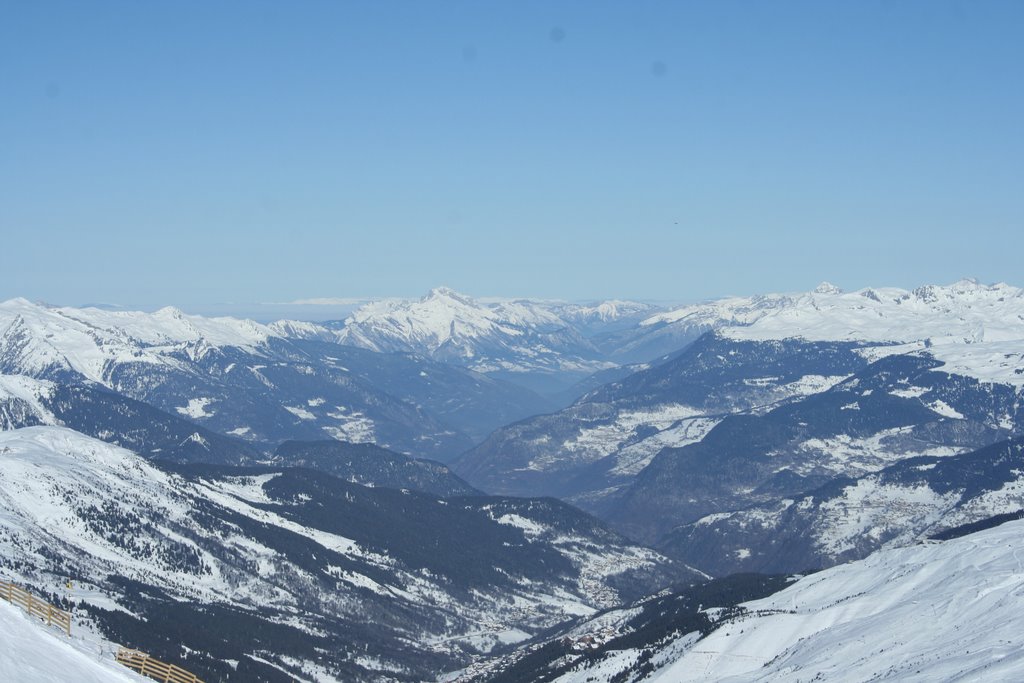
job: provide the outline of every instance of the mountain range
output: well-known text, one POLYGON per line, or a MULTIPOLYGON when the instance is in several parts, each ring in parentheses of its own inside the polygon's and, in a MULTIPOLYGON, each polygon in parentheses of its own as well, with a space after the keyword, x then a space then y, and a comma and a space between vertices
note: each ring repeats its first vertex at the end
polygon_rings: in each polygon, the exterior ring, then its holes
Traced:
MULTIPOLYGON (((857 607, 856 621, 889 634, 893 623, 872 620, 874 605, 893 602, 878 574, 897 578, 931 564, 953 584, 978 578, 956 568, 968 541, 933 543, 1014 518, 1024 506, 1024 290, 963 280, 952 285, 843 291, 826 283, 811 292, 731 298, 667 309, 643 303, 477 300, 441 287, 419 300, 370 302, 342 321, 269 323, 189 315, 170 307, 151 313, 49 306, 18 299, 0 303, 0 570, 75 612, 102 648, 119 642, 189 666, 207 680, 429 680, 444 672, 445 680, 674 680, 695 665, 717 678, 754 676, 735 662, 756 658, 765 676, 826 669, 800 639, 811 626, 839 618, 813 582, 845 567, 867 567, 866 574, 836 574, 864 589, 843 599, 857 607), (770 635, 793 595, 813 608, 786 612, 795 640, 770 635), (749 624, 759 640, 728 640, 735 624, 749 624), (774 659, 749 654, 758 642, 774 659)), ((936 648, 871 641, 936 673, 928 658, 953 660, 938 630, 936 648)), ((918 670, 869 671, 851 659, 849 670, 900 678, 918 670)), ((995 552, 985 562, 1001 577, 1011 559, 995 552)))
POLYGON ((494 428, 547 407, 547 401, 529 390, 467 370, 411 354, 381 354, 331 342, 280 337, 280 329, 294 330, 295 325, 262 326, 251 321, 186 315, 175 309, 162 309, 152 314, 52 307, 16 299, 0 304, 0 373, 52 381, 60 386, 98 386, 221 433, 266 449, 288 439, 312 440, 329 437, 355 442, 371 442, 406 453, 443 458, 453 457, 494 428))
MULTIPOLYGON (((455 471, 478 488, 507 495, 553 495, 576 503, 631 536, 674 553, 687 544, 667 535, 680 525, 692 525, 702 518, 798 498, 830 483, 863 477, 913 457, 955 457, 1020 435, 1024 371, 1024 292, 1017 288, 962 281, 947 287, 925 287, 912 291, 889 289, 843 293, 827 285, 805 295, 725 301, 669 316, 677 320, 714 318, 723 322, 682 349, 627 376, 594 389, 563 410, 522 420, 500 429, 452 463, 455 471)), ((734 555, 703 557, 691 550, 679 556, 714 574, 750 567, 741 551, 757 554, 757 548, 738 543, 734 555)), ((715 543, 708 537, 705 547, 714 554, 715 543)))
POLYGON ((378 351, 398 351, 416 353, 520 384, 544 393, 557 392, 597 371, 615 366, 600 347, 600 336, 633 326, 656 310, 654 306, 633 302, 612 301, 591 305, 514 300, 483 303, 444 287, 434 289, 418 301, 386 301, 364 305, 339 325, 338 340, 343 343, 378 351))
POLYGON ((700 574, 614 534, 592 518, 558 501, 475 496, 440 498, 431 494, 350 483, 331 475, 302 468, 154 464, 128 451, 62 427, 38 426, 0 433, 0 500, 0 538, 5 574, 45 595, 55 595, 89 617, 103 637, 169 661, 188 660, 190 670, 206 679, 236 674, 252 681, 276 681, 314 672, 349 680, 378 680, 382 671, 392 680, 422 680, 430 673, 450 668, 501 643, 527 638, 574 615, 586 614, 677 581, 693 581, 700 574))

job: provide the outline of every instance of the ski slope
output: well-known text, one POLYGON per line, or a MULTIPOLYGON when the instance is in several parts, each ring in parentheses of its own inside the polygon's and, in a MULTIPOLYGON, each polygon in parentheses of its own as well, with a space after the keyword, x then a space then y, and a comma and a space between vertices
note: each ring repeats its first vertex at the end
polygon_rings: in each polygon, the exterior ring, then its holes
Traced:
POLYGON ((842 565, 799 580, 789 588, 766 599, 745 604, 749 615, 724 624, 648 679, 662 683, 820 680, 837 681, 895 680, 904 681, 1021 681, 1024 673, 1024 521, 1017 521, 955 540, 880 551, 862 561, 842 565))
POLYGON ((0 680, 29 683, 133 683, 151 680, 134 673, 113 661, 109 655, 90 651, 84 643, 71 639, 33 619, 29 618, 20 608, 0 600, 0 658, 0 680))

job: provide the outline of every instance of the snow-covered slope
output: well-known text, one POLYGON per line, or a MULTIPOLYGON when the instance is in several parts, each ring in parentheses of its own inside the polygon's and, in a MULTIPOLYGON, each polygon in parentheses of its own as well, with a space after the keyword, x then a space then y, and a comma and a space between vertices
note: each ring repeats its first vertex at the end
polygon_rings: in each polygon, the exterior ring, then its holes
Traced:
POLYGON ((550 310, 574 327, 599 349, 609 355, 614 355, 619 349, 623 338, 628 338, 632 330, 636 329, 643 321, 663 310, 660 306, 648 303, 614 299, 587 303, 558 303, 550 304, 550 310))
POLYGON ((164 308, 152 313, 111 311, 95 308, 79 309, 54 307, 32 303, 24 299, 14 299, 0 303, 0 362, 4 368, 17 367, 22 374, 51 375, 64 371, 73 372, 98 383, 107 383, 110 366, 125 363, 146 363, 179 367, 178 355, 197 360, 214 347, 232 347, 258 353, 272 335, 269 329, 251 321, 228 318, 207 318, 187 315, 174 308, 164 308))
POLYGON ((933 541, 907 548, 879 551, 870 557, 790 581, 788 587, 778 578, 739 575, 676 594, 652 599, 588 619, 542 643, 524 648, 495 662, 483 663, 453 680, 468 683, 508 683, 521 680, 542 680, 560 683, 680 683, 693 682, 740 683, 796 681, 1024 681, 1024 521, 1015 521, 946 542, 933 541), (736 605, 735 596, 745 594, 771 595, 736 605))
POLYGON ((110 656, 91 650, 80 641, 68 638, 59 633, 47 628, 37 620, 31 619, 19 608, 0 599, 0 642, 4 643, 0 651, 0 679, 5 681, 33 683, 64 683, 71 681, 78 683, 138 683, 151 680, 135 673, 114 661, 110 656))
POLYGON ((984 285, 972 280, 962 280, 947 286, 927 285, 911 291, 895 288, 864 289, 848 293, 835 290, 820 290, 791 298, 787 305, 779 307, 744 326, 729 326, 728 336, 740 339, 772 339, 799 337, 814 341, 832 341, 845 340, 907 342, 929 339, 936 343, 947 340, 960 343, 1017 340, 1024 338, 1024 290, 1006 284, 984 285))
MULTIPOLYGON (((937 371, 935 359, 904 355, 884 357, 825 390, 752 414, 727 416, 698 443, 662 450, 603 511, 604 516, 629 535, 652 542, 675 525, 689 523, 707 515, 730 512, 786 498, 795 499, 826 484, 863 476, 917 456, 952 457, 1016 436, 1024 422, 1020 391, 1011 385, 982 383, 972 378, 937 371)), ((716 573, 741 569, 742 562, 732 567, 717 559, 701 568, 716 573)), ((807 354, 822 344, 790 343, 807 354)), ((756 556, 763 548, 740 544, 736 548, 749 548, 756 556)), ((712 541, 704 550, 713 554, 717 545, 712 541)))
POLYGON ((820 678, 837 681, 894 680, 903 681, 1024 680, 1024 560, 1021 549, 1024 538, 1024 522, 1018 521, 955 540, 875 553, 866 559, 803 578, 788 589, 766 599, 745 604, 746 614, 721 625, 714 633, 690 646, 676 641, 682 652, 662 661, 655 657, 656 673, 642 680, 682 683, 686 681, 771 681, 820 678))
POLYGON ((727 300, 652 317, 650 326, 679 324, 717 327, 672 356, 586 394, 568 409, 507 425, 453 463, 457 472, 480 489, 514 494, 562 496, 599 515, 630 536, 653 543, 672 526, 692 522, 700 517, 803 494, 836 477, 858 477, 912 456, 961 454, 1022 433, 1024 418, 1024 291, 1007 285, 986 286, 966 280, 947 287, 924 287, 912 292, 888 289, 845 294, 828 285, 808 294, 727 300))
POLYGON ((713 514, 673 530, 661 545, 664 551, 716 575, 739 571, 788 572, 833 565, 864 557, 880 548, 905 546, 961 526, 1024 509, 1024 441, 1016 439, 960 455, 910 458, 874 473, 851 480, 836 480, 818 489, 739 510, 713 514))
MULTIPOLYGON (((784 294, 768 294, 749 297, 729 297, 683 306, 667 311, 656 312, 640 319, 634 327, 625 329, 605 340, 603 345, 616 360, 629 363, 640 363, 652 361, 664 355, 674 353, 706 332, 729 327, 750 325, 773 312, 791 306, 800 295, 784 294)), ((815 292, 829 292, 835 288, 824 282, 815 292)))
POLYGON ((565 620, 696 574, 612 533, 591 518, 557 501, 488 498, 440 499, 432 495, 359 486, 322 473, 278 467, 246 468, 183 465, 160 469, 128 451, 60 427, 38 426, 0 433, 0 573, 43 593, 65 595, 68 576, 75 578, 70 600, 112 640, 174 662, 187 655, 191 667, 221 676, 235 670, 243 680, 261 680, 268 667, 282 667, 303 680, 422 680, 427 673, 464 664, 469 654, 521 639, 565 620), (324 674, 301 676, 320 667, 324 674))
POLYGON ((39 380, 19 375, 0 375, 0 430, 12 429, 17 427, 41 424, 59 424, 59 420, 54 416, 45 404, 53 395, 56 386, 51 382, 44 380, 39 380))
MULTIPOLYGON (((457 367, 406 354, 381 354, 338 344, 335 331, 308 323, 282 322, 268 327, 250 321, 185 315, 172 308, 151 313, 58 308, 17 299, 0 303, 0 373, 51 381, 62 387, 92 383, 216 431, 265 446, 289 439, 336 438, 349 441, 370 441, 409 453, 448 458, 501 424, 544 410, 549 404, 531 391, 457 367)), ((26 401, 26 393, 11 386, 0 387, 0 418, 7 427, 53 421, 39 417, 27 423, 25 413, 40 401, 26 401)))
POLYGON ((878 349, 875 353, 904 353, 922 349, 946 364, 945 370, 993 382, 1024 385, 1024 290, 1003 283, 984 285, 972 280, 962 280, 947 286, 928 285, 909 291, 896 288, 865 289, 850 293, 821 290, 790 298, 785 305, 759 316, 747 324, 723 326, 722 335, 739 340, 766 340, 798 337, 810 341, 853 341, 894 344, 891 348, 878 349))
MULTIPOLYGON (((340 332, 340 339, 345 343, 374 350, 411 352, 467 367, 480 372, 505 376, 538 388, 564 388, 590 373, 613 365, 602 360, 600 352, 569 323, 555 312, 552 306, 528 301, 502 301, 485 304, 443 287, 434 289, 418 301, 384 301, 367 304, 348 318, 340 332)), ((618 308, 607 308, 602 312, 609 317, 617 314, 618 308)))
MULTIPOLYGON (((798 337, 810 341, 852 341, 889 344, 902 343, 933 347, 937 355, 948 353, 954 358, 963 351, 963 344, 995 343, 1024 340, 1024 290, 1002 283, 987 286, 966 278, 947 286, 926 285, 911 291, 893 287, 869 288, 847 293, 826 282, 807 293, 771 294, 748 297, 731 297, 685 306, 650 316, 620 340, 614 355, 632 361, 649 361, 661 353, 668 353, 706 331, 717 330, 732 339, 765 341, 798 337)), ((976 367, 975 361, 960 365, 962 370, 976 367)), ((912 347, 894 348, 889 352, 906 352, 912 347)), ((983 350, 971 350, 970 356, 985 355, 983 350)), ((1002 347, 992 346, 992 353, 998 353, 1002 347)))

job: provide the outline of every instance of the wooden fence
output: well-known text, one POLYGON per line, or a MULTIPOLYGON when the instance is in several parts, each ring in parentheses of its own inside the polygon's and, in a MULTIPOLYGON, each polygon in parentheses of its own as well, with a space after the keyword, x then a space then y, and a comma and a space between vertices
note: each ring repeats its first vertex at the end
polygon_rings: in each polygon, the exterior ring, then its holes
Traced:
POLYGON ((49 603, 34 596, 29 592, 8 581, 0 581, 0 597, 14 604, 22 607, 28 614, 38 617, 50 625, 60 628, 70 635, 71 631, 71 613, 58 609, 49 603))
MULTIPOLYGON (((151 678, 166 683, 204 683, 193 674, 177 666, 161 662, 138 650, 120 647, 116 655, 116 661, 151 678)), ((26 612, 45 621, 48 625, 57 626, 70 635, 71 631, 71 614, 52 605, 10 582, 0 580, 0 597, 23 608, 26 612)))
POLYGON ((116 655, 116 660, 123 665, 151 678, 168 683, 203 683, 195 675, 174 665, 161 662, 138 650, 120 647, 116 655))

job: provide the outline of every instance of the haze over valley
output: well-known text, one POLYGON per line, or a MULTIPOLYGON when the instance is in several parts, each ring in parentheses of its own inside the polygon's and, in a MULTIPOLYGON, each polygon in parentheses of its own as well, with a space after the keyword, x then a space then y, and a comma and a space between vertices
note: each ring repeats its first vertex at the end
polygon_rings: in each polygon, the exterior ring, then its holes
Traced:
POLYGON ((232 683, 765 683, 1024 681, 1024 191, 1024 4, 1016 0, 750 3, 737 0, 469 3, 315 1, 222 3, 47 0, 4 4, 0 41, 0 681, 232 683))

